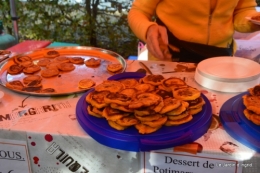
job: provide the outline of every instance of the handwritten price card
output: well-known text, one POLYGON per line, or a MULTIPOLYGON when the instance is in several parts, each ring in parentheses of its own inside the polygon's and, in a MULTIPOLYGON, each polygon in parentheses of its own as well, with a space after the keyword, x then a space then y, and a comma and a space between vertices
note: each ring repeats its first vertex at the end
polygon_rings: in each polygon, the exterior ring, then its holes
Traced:
POLYGON ((142 155, 141 162, 142 160, 141 167, 143 168, 142 173, 200 173, 204 172, 217 173, 223 172, 224 173, 242 173, 242 169, 239 162, 234 160, 219 158, 214 158, 202 156, 194 155, 187 155, 170 153, 156 152, 144 152, 140 154, 142 155))
POLYGON ((27 149, 27 145, 25 141, 11 140, 4 139, 0 139, 0 173, 31 173, 30 165, 29 160, 29 154, 27 149))

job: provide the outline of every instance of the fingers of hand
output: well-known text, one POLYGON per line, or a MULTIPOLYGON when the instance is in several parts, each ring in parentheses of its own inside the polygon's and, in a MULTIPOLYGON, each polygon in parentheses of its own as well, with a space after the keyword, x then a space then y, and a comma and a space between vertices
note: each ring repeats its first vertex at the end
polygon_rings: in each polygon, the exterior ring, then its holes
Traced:
POLYGON ((164 56, 160 48, 159 49, 159 45, 156 46, 153 44, 152 43, 150 44, 147 43, 147 48, 150 53, 155 57, 159 59, 164 59, 164 56))
POLYGON ((159 35, 160 33, 159 42, 160 48, 163 54, 165 60, 166 59, 170 59, 171 57, 171 55, 169 51, 168 44, 168 40, 167 29, 165 27, 161 26, 159 26, 159 35))
POLYGON ((164 59, 171 59, 172 57, 172 56, 169 50, 168 46, 163 46, 165 45, 161 46, 160 47, 164 57, 164 59))
POLYGON ((149 27, 147 33, 147 43, 146 41, 148 51, 154 56, 162 60, 169 59, 171 59, 171 55, 169 51, 168 44, 168 40, 167 31, 165 27, 157 25, 153 25, 149 27))
POLYGON ((167 29, 163 26, 158 26, 159 37, 160 35, 159 40, 160 44, 168 45, 168 38, 167 29))
POLYGON ((148 51, 154 56, 157 58, 162 59, 164 58, 163 54, 159 46, 159 40, 158 38, 160 37, 159 32, 158 25, 153 25, 149 27, 147 33, 147 40, 146 42, 148 51))

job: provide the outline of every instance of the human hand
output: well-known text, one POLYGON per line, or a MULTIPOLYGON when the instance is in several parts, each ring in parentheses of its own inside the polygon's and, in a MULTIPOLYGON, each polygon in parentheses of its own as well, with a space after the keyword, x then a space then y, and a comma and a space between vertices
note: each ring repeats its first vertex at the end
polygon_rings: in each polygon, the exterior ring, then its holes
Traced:
POLYGON ((146 37, 147 37, 146 45, 148 50, 152 55, 161 60, 169 60, 171 59, 171 55, 169 51, 168 44, 168 38, 167 31, 165 27, 154 24, 155 25, 152 25, 148 28, 146 37))

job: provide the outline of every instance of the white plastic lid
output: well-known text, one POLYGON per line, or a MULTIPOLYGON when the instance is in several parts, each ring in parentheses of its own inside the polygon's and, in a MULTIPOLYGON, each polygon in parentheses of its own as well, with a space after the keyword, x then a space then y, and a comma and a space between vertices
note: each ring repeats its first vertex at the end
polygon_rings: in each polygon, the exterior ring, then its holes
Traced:
POLYGON ((248 59, 237 57, 215 57, 204 60, 198 64, 195 74, 195 81, 202 86, 214 90, 224 92, 242 92, 247 91, 247 89, 252 87, 255 85, 259 84, 260 74, 260 65, 256 62, 248 59))
POLYGON ((222 81, 232 82, 236 81, 238 82, 254 80, 260 76, 260 65, 256 62, 252 60, 244 58, 236 57, 213 57, 215 58, 211 58, 204 60, 198 64, 197 69, 200 74, 211 79, 222 81))

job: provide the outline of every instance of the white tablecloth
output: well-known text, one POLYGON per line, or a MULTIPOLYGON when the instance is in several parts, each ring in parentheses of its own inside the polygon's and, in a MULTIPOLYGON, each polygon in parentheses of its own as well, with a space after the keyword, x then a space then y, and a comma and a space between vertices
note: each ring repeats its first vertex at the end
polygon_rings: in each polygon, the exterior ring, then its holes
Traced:
MULTIPOLYGON (((5 94, 0 104, 0 126, 1 128, 0 139, 5 139, 21 141, 25 141, 27 144, 32 172, 37 173, 53 172, 62 173, 66 173, 74 170, 76 172, 87 172, 86 169, 91 173, 134 173, 141 172, 144 166, 140 157, 145 153, 139 152, 130 152, 111 148, 98 143, 87 134, 81 127, 77 121, 76 117, 75 108, 79 99, 84 94, 75 94, 67 96, 55 97, 41 97, 19 94, 0 86, 0 90, 4 92, 5 94), (72 165, 80 164, 77 171, 72 165), (65 159, 69 157, 73 159, 71 163, 65 159)), ((253 168, 242 169, 244 173, 249 173, 260 170, 260 165, 255 163, 260 161, 257 153, 251 149, 245 146, 228 135, 223 128, 218 128, 213 131, 209 131, 196 141, 204 146, 201 154, 204 154, 214 158, 220 156, 235 160, 244 160, 253 163, 253 168), (227 141, 234 143, 238 146, 236 154, 227 154, 218 148, 227 141)), ((190 64, 171 62, 163 62, 143 61, 151 70, 155 74, 160 74, 167 71, 176 71, 178 72, 164 74, 165 77, 175 76, 180 78, 185 79, 186 83, 201 90, 210 101, 214 115, 218 116, 220 108, 224 102, 237 94, 222 93, 209 90, 198 85, 194 80, 194 71, 188 70, 194 68, 194 64, 190 64)), ((137 61, 127 61, 127 71, 136 71, 141 67, 137 61)), ((172 147, 165 151, 173 152, 172 147)))

